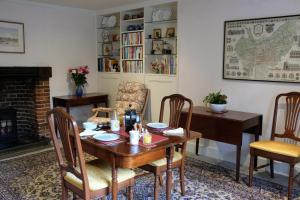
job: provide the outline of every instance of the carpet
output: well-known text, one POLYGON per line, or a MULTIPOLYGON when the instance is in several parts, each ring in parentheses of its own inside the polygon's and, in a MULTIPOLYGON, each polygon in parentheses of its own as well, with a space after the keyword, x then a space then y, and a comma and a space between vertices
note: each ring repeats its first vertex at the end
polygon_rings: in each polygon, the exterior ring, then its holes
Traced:
MULTIPOLYGON (((246 185, 247 181, 247 176, 243 174, 239 184, 234 181, 235 171, 211 164, 187 156, 186 163, 186 196, 180 196, 180 188, 178 176, 178 172, 174 170, 174 188, 172 191, 172 199, 202 199, 206 200, 211 199, 227 199, 225 200, 238 199, 265 200, 266 199, 283 199, 287 191, 286 187, 260 179, 254 177, 252 189, 246 185)), ((37 199, 42 200, 60 199, 61 190, 59 172, 55 154, 53 150, 43 152, 0 162, 0 199, 7 200, 16 200, 20 199, 29 200, 37 199)), ((148 200, 153 199, 153 175, 149 174, 138 178, 137 177, 134 190, 134 199, 143 200, 148 200)), ((124 190, 118 193, 118 200, 126 199, 124 190)), ((160 199, 165 199, 165 187, 160 190, 160 199)), ((294 197, 300 197, 300 191, 294 189, 294 197)), ((110 195, 107 199, 111 199, 110 195)))

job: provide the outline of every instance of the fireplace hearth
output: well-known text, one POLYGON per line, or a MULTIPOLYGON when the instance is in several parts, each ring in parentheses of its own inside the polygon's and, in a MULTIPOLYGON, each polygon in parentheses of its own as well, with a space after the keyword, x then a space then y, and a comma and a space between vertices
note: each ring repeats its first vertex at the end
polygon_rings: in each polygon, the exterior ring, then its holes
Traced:
POLYGON ((46 120, 46 113, 50 108, 50 98, 49 79, 52 75, 51 67, 0 67, 0 150, 7 148, 28 144, 40 142, 44 140, 48 140, 49 132, 46 120))

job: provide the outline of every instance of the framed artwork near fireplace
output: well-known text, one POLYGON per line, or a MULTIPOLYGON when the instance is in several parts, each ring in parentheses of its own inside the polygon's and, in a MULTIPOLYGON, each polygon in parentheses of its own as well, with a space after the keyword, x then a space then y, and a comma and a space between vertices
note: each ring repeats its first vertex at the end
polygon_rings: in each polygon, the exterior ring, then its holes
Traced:
POLYGON ((25 53, 25 49, 24 32, 24 25, 23 23, 15 22, 4 21, 0 21, 0 53, 25 53))

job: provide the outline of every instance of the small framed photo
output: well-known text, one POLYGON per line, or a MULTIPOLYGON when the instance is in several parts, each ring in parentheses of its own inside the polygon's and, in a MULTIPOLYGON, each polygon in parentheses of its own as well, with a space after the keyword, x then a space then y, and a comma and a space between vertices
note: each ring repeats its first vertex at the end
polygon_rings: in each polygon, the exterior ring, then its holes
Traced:
POLYGON ((162 36, 162 31, 159 27, 158 29, 153 29, 153 38, 161 38, 162 36))
POLYGON ((167 28, 166 33, 166 37, 175 37, 175 28, 173 27, 169 28, 167 28))
POLYGON ((24 25, 23 23, 13 22, 4 21, 0 21, 0 52, 3 53, 25 53, 25 49, 24 32, 24 25))
POLYGON ((107 56, 112 55, 112 45, 110 44, 103 44, 102 47, 102 51, 104 56, 107 56))
POLYGON ((162 54, 163 52, 164 45, 164 41, 162 40, 153 40, 152 43, 152 54, 162 54))

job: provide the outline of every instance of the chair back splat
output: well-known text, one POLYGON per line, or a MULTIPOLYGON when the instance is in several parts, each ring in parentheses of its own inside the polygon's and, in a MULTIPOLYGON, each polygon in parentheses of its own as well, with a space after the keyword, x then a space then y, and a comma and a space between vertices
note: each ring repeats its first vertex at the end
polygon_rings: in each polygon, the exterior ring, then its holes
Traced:
POLYGON ((172 94, 172 95, 164 97, 161 102, 161 107, 160 111, 159 122, 161 122, 163 121, 164 111, 164 106, 166 101, 169 100, 170 111, 169 126, 173 128, 178 128, 179 124, 180 117, 183 107, 186 101, 189 105, 188 106, 188 114, 186 124, 184 128, 186 129, 186 133, 189 137, 190 123, 191 123, 192 111, 193 104, 192 100, 189 99, 180 94, 172 94))
POLYGON ((272 129, 271 135, 271 139, 274 140, 276 137, 281 138, 285 138, 294 140, 298 142, 300 141, 300 138, 297 132, 298 130, 299 132, 299 126, 298 126, 300 110, 300 93, 298 92, 289 92, 291 93, 287 93, 281 94, 276 97, 275 104, 272 129), (285 109, 284 128, 284 132, 282 133, 278 133, 276 132, 278 110, 280 104, 280 100, 283 100, 281 99, 285 100, 285 109))

